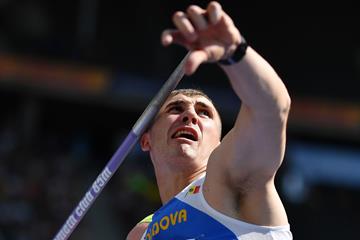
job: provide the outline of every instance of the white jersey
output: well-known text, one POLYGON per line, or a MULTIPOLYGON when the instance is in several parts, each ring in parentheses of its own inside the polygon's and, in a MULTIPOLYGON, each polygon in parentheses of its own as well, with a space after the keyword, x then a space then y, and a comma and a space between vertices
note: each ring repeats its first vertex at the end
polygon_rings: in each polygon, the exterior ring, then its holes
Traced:
POLYGON ((154 213, 152 220, 142 238, 142 240, 291 240, 292 236, 289 225, 272 227, 255 225, 244 222, 227 216, 210 207, 204 198, 202 191, 202 187, 205 177, 205 175, 199 179, 194 181, 171 200, 154 213))

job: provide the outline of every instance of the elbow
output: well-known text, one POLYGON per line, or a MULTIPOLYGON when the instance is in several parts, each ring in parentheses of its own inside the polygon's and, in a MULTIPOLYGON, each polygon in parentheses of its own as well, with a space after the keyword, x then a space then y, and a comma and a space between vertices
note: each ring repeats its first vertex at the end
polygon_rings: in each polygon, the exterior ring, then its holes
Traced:
POLYGON ((261 92, 255 92, 258 94, 254 94, 254 98, 251 99, 254 101, 243 101, 251 112, 262 121, 273 121, 278 122, 278 121, 282 122, 287 120, 290 111, 291 103, 291 99, 287 89, 280 79, 277 81, 273 81, 278 84, 274 84, 263 86, 263 87, 261 92))
POLYGON ((272 88, 273 89, 268 92, 272 92, 270 95, 272 99, 267 99, 270 101, 267 101, 269 105, 268 106, 270 111, 272 111, 275 115, 276 116, 280 117, 280 120, 285 121, 286 121, 290 112, 291 103, 291 99, 288 91, 286 87, 280 78, 278 76, 277 83, 278 84, 274 84, 272 88))
POLYGON ((282 122, 286 122, 287 119, 290 112, 291 104, 291 99, 288 93, 286 92, 287 93, 283 95, 279 101, 278 105, 278 109, 277 111, 282 122))
POLYGON ((275 123, 286 123, 290 112, 291 102, 290 96, 289 95, 286 90, 286 92, 284 93, 279 93, 274 95, 269 99, 263 101, 263 106, 254 111, 262 122, 275 123))

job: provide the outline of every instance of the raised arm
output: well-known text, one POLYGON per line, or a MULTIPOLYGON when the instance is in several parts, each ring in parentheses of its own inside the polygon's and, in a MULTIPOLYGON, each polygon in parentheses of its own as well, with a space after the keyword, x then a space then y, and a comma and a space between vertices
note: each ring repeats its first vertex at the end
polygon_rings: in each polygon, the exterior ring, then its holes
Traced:
MULTIPOLYGON (((252 223, 262 225, 282 225, 287 224, 286 214, 274 185, 274 177, 283 159, 285 148, 285 134, 287 118, 290 106, 290 99, 286 89, 280 78, 269 64, 249 46, 245 55, 241 61, 230 66, 221 66, 229 78, 235 92, 243 103, 233 128, 224 138, 219 147, 214 151, 209 160, 204 191, 205 198, 212 207, 225 214, 252 223)), ((162 40, 164 45, 176 43, 184 46, 192 51, 186 66, 186 74, 193 74, 202 62, 215 62, 230 57, 241 42, 240 33, 229 16, 223 11, 217 2, 211 2, 205 10, 197 6, 190 6, 186 12, 176 12, 173 19, 177 29, 163 31, 162 40)))

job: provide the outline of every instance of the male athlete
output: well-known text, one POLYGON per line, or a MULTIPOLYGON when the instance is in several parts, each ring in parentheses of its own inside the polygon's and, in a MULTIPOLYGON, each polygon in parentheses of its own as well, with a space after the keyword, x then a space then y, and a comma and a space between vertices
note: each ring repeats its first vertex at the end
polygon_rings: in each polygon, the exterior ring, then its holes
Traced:
POLYGON ((203 239, 221 239, 225 240, 236 239, 277 239, 293 239, 285 210, 274 185, 275 175, 283 160, 285 148, 286 126, 290 105, 290 99, 284 84, 274 70, 256 51, 249 47, 229 16, 223 11, 219 3, 211 2, 205 9, 192 5, 184 12, 175 12, 173 19, 176 29, 163 31, 162 45, 179 44, 192 51, 185 65, 186 74, 192 75, 201 64, 207 62, 217 63, 225 72, 231 83, 233 90, 241 100, 242 104, 234 126, 221 141, 221 123, 219 115, 210 99, 204 93, 194 90, 178 90, 172 93, 160 110, 153 124, 141 138, 141 146, 144 151, 148 151, 154 166, 158 186, 163 206, 149 218, 136 225, 128 235, 127 240, 150 239, 154 240, 203 239))

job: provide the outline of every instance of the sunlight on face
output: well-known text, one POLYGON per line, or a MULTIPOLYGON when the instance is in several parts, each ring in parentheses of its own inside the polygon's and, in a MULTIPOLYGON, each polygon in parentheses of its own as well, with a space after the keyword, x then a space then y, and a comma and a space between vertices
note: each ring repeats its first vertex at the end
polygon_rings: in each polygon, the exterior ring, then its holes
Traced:
POLYGON ((160 110, 152 126, 146 134, 146 137, 149 148, 144 150, 150 151, 150 155, 154 162, 169 163, 177 165, 182 164, 187 164, 190 162, 197 162, 201 164, 206 163, 211 153, 214 149, 219 144, 221 135, 221 123, 219 115, 211 101, 202 95, 186 96, 182 94, 178 94, 169 98, 160 110))

